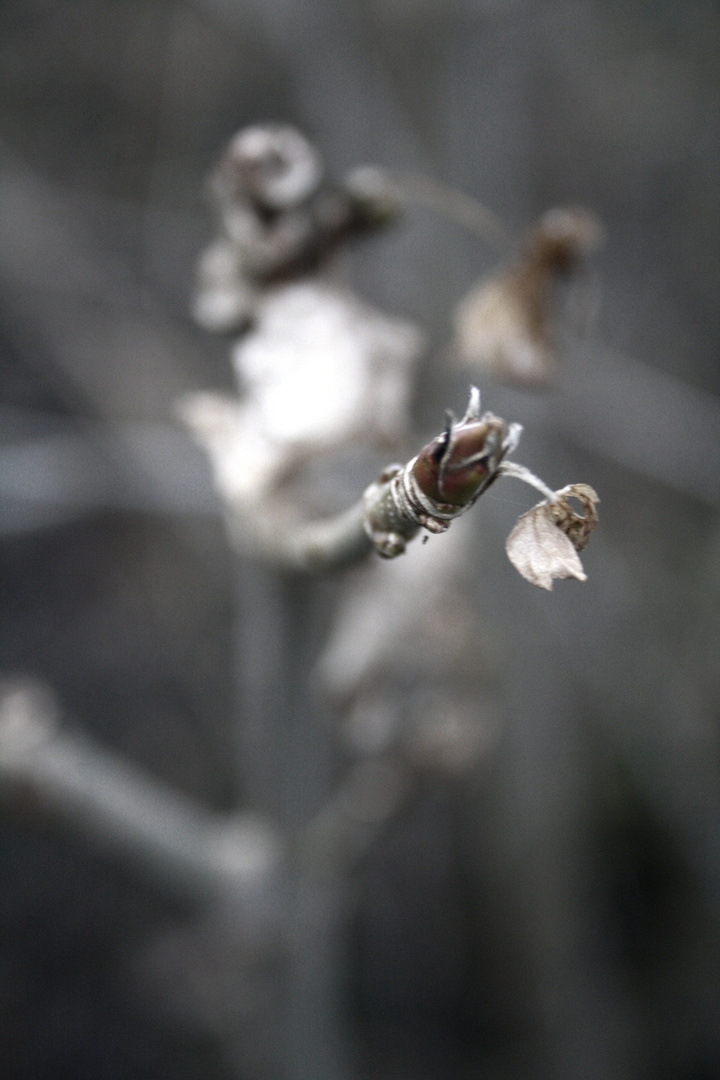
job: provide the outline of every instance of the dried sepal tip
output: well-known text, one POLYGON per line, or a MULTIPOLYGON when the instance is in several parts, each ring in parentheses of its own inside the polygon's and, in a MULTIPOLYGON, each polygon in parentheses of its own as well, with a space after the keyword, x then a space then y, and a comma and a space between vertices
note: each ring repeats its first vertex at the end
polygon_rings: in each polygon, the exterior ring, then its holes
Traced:
POLYGON ((555 498, 549 505, 550 512, 557 526, 567 535, 576 551, 582 551, 587 546, 592 532, 598 524, 598 516, 595 506, 601 500, 593 488, 586 484, 579 483, 569 485, 555 493, 555 498), (572 497, 582 505, 582 514, 575 513, 569 501, 572 497))
POLYGON ((574 578, 584 582, 586 578, 578 553, 587 545, 591 533, 597 525, 598 518, 595 506, 600 499, 592 488, 584 484, 573 484, 555 492, 552 499, 546 499, 521 516, 506 541, 506 550, 509 560, 522 576, 539 587, 552 590, 552 580, 574 578), (576 513, 570 503, 572 497, 581 503, 583 514, 576 513))

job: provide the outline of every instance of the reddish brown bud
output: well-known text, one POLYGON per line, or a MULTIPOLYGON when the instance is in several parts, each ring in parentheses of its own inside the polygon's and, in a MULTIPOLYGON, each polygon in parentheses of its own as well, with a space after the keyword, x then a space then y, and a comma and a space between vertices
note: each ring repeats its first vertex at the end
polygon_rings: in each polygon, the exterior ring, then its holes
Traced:
POLYGON ((517 443, 520 431, 519 425, 507 425, 505 421, 488 412, 479 416, 480 399, 478 390, 473 387, 466 415, 458 422, 448 413, 445 431, 433 440, 418 454, 412 470, 414 478, 421 492, 435 503, 456 507, 469 506, 492 483, 502 460, 517 443))

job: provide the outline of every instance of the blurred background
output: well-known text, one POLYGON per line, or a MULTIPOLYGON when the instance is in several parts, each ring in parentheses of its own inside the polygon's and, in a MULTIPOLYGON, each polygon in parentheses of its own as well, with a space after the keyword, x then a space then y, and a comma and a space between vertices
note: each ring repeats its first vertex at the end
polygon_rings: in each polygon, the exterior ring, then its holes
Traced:
MULTIPOLYGON (((259 776, 236 752, 247 678, 263 683, 264 647, 247 654, 254 626, 283 637, 296 684, 314 667, 343 599, 343 581, 265 587, 230 551, 207 464, 174 419, 174 402, 187 391, 233 388, 227 343, 194 327, 187 313, 197 257, 213 231, 201 184, 233 131, 258 120, 294 123, 319 145, 332 177, 364 162, 420 172, 477 197, 520 233, 551 205, 586 205, 603 221, 606 244, 593 261, 602 306, 589 334, 567 328, 559 385, 545 393, 481 384, 486 408, 526 426, 519 458, 554 486, 584 480, 601 494, 601 525, 583 558, 589 580, 542 593, 520 579, 504 558, 504 537, 533 497, 499 484, 475 512, 463 587, 477 621, 463 663, 477 685, 485 748, 461 779, 420 768, 409 799, 386 822, 353 874, 354 905, 340 933, 330 918, 332 993, 342 1022, 332 1034, 303 1002, 303 974, 233 938, 219 914, 190 912, 135 867, 37 814, 31 800, 3 799, 0 833, 0 1071, 7 1080, 300 1078, 634 1078, 707 1080, 720 1074, 720 656, 719 81, 720 10, 714 1, 365 0, 4 0, 0 6, 0 267, 2 673, 40 678, 56 693, 63 721, 214 812, 261 808, 290 828, 322 806, 342 767, 328 705, 313 705, 309 689, 272 697, 279 773, 259 776), (290 805, 281 792, 289 747, 309 783, 290 805)), ((420 209, 342 256, 338 273, 368 301, 423 326, 430 343, 414 401, 418 432, 435 435, 445 407, 463 411, 469 377, 441 363, 453 306, 495 259, 480 239, 420 209)), ((452 633, 453 607, 436 616, 452 633)))

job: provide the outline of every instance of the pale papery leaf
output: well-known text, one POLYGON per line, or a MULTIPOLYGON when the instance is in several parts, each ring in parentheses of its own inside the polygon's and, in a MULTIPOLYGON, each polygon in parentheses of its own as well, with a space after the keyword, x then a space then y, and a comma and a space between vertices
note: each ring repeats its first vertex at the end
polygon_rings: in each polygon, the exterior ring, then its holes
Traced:
POLYGON ((510 561, 520 574, 533 584, 551 591, 553 579, 575 578, 582 581, 587 580, 581 562, 572 542, 555 520, 551 505, 545 500, 520 517, 506 541, 506 551, 510 561))

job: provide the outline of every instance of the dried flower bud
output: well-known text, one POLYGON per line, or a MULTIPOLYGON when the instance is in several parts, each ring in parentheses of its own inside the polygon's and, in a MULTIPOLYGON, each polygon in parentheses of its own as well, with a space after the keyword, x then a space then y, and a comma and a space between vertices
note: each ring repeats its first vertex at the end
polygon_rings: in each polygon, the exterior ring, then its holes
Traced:
POLYGON ((545 386, 554 378, 557 368, 552 291, 554 277, 572 272, 581 257, 599 245, 601 231, 596 219, 586 211, 578 209, 555 209, 546 213, 535 228, 529 233, 517 262, 475 286, 456 308, 454 319, 454 341, 461 365, 474 369, 479 368, 503 382, 527 386, 545 386))

